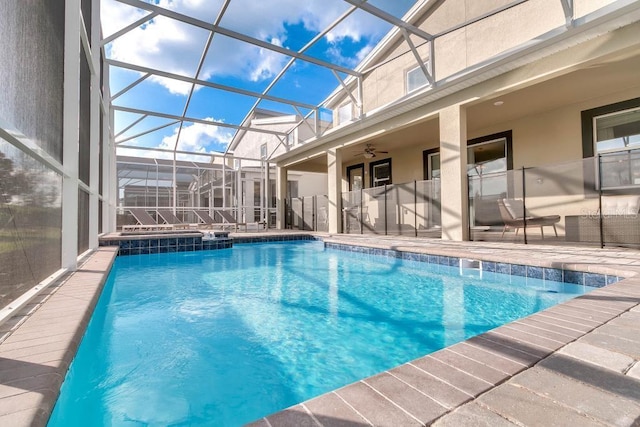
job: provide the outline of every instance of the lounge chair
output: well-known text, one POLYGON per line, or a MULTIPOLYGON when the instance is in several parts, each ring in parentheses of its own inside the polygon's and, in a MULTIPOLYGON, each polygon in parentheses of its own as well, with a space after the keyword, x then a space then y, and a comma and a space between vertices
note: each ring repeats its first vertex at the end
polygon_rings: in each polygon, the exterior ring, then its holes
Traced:
MULTIPOLYGON (((229 224, 234 225, 237 232, 238 227, 244 227, 246 232, 248 223, 246 222, 238 222, 229 211, 220 210, 216 212, 229 224)), ((264 220, 259 222, 254 222, 250 224, 256 224, 257 228, 265 228, 266 223, 264 220)))
POLYGON ((541 232, 542 238, 544 239, 543 226, 552 226, 554 230, 556 237, 558 236, 557 230, 555 224, 559 222, 561 218, 559 215, 541 216, 534 216, 529 212, 525 210, 523 201, 518 199, 500 199, 498 202, 500 212, 504 225, 501 237, 504 237, 505 232, 510 229, 515 229, 517 235, 520 228, 529 227, 539 227, 541 232))
POLYGON ((207 227, 212 228, 215 226, 223 226, 224 224, 219 223, 215 221, 215 219, 211 216, 207 210, 193 210, 194 214, 198 217, 198 219, 202 222, 198 225, 207 227))
POLYGON ((215 212, 220 215, 223 219, 223 225, 227 225, 226 224, 230 225, 234 227, 235 231, 237 231, 239 226, 245 226, 245 231, 246 229, 246 223, 242 222, 237 222, 237 221, 230 212, 228 212, 223 210, 219 210, 215 212))
POLYGON ((185 223, 175 216, 175 215, 171 210, 167 209, 158 209, 157 212, 160 217, 164 220, 166 224, 168 224, 177 229, 181 228, 185 229, 192 228, 197 228, 197 224, 193 224, 185 223))
POLYGON ((151 230, 172 229, 173 226, 166 224, 158 224, 152 216, 143 208, 130 208, 129 211, 134 218, 138 223, 135 225, 122 225, 122 231, 145 230, 151 230))

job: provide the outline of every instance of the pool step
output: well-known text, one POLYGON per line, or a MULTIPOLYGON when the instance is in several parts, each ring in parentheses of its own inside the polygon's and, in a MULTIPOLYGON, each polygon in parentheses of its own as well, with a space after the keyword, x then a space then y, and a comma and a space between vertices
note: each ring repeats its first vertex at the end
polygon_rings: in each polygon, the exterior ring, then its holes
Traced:
POLYGON ((459 268, 461 276, 475 277, 482 278, 482 261, 474 259, 464 258, 459 258, 459 268))

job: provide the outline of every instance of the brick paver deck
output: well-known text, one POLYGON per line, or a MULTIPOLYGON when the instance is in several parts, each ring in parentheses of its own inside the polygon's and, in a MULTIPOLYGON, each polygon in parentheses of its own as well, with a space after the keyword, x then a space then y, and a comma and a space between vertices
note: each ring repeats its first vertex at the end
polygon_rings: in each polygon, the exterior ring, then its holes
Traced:
MULTIPOLYGON (((405 426, 434 424, 439 426, 564 425, 638 425, 640 420, 640 274, 640 251, 627 249, 573 247, 470 242, 463 243, 381 236, 321 235, 326 241, 416 252, 617 275, 627 279, 431 354, 256 421, 255 426, 405 426)), ((84 331, 115 254, 113 248, 101 248, 74 274, 61 285, 50 288, 18 316, 0 327, 0 425, 45 425, 62 381, 84 331)))

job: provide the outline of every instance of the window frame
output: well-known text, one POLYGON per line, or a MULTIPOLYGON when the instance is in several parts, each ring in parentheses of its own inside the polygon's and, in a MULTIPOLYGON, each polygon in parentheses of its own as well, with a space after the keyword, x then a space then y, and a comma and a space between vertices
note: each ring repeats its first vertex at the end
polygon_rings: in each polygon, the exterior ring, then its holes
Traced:
POLYGON ((370 184, 370 188, 380 187, 386 185, 392 185, 392 158, 386 158, 374 162, 370 162, 369 165, 370 184), (384 180, 379 180, 380 181, 388 181, 381 184, 377 184, 376 181, 378 181, 375 177, 374 171, 376 167, 380 166, 388 163, 388 169, 389 171, 388 178, 384 180))
MULTIPOLYGON (((420 65, 418 65, 405 71, 405 83, 406 93, 409 94, 418 90, 422 88, 431 86, 427 78, 424 74, 420 65), (410 82, 409 77, 414 71, 419 70, 419 72, 425 79, 425 84, 412 88, 410 86, 410 82)), ((423 63, 428 70, 430 66, 430 60, 428 59, 423 61, 423 63)))
POLYGON ((640 187, 640 184, 628 184, 616 186, 601 186, 602 174, 601 168, 602 156, 614 155, 617 153, 621 154, 625 152, 630 154, 634 151, 640 150, 640 148, 633 148, 627 147, 605 150, 600 153, 597 149, 597 136, 596 119, 617 114, 622 114, 628 111, 640 109, 640 98, 635 98, 606 105, 581 112, 582 138, 583 158, 593 158, 596 170, 596 190, 603 190, 636 189, 640 187))
POLYGON ((354 191, 352 184, 352 172, 355 170, 361 169, 362 173, 362 189, 364 189, 365 181, 365 170, 364 163, 358 163, 358 164, 347 166, 346 170, 347 174, 348 186, 348 190, 349 192, 354 191))
POLYGON ((353 105, 350 101, 338 107, 337 113, 338 125, 343 124, 352 121, 354 117, 353 110, 353 105), (342 114, 347 111, 348 111, 348 118, 347 118, 342 114))
POLYGON ((595 155, 602 154, 613 153, 632 150, 636 149, 640 149, 640 144, 636 147, 626 147, 614 148, 602 150, 597 149, 598 140, 597 135, 598 129, 596 123, 598 119, 610 117, 627 113, 627 112, 636 111, 640 112, 640 106, 626 109, 608 113, 594 116, 592 118, 593 136, 593 149, 595 155))
POLYGON ((595 139, 594 118, 610 114, 611 113, 622 112, 640 107, 640 98, 635 98, 587 110, 581 111, 582 135, 583 158, 587 158, 596 157, 597 153, 595 150, 595 139))
MULTIPOLYGON (((506 140, 505 141, 506 157, 507 171, 513 170, 513 134, 512 130, 505 131, 476 138, 467 141, 467 149, 470 147, 492 142, 502 139, 506 140)), ((439 153, 441 148, 437 147, 432 149, 423 150, 423 176, 424 180, 430 180, 431 168, 430 158, 439 153)))

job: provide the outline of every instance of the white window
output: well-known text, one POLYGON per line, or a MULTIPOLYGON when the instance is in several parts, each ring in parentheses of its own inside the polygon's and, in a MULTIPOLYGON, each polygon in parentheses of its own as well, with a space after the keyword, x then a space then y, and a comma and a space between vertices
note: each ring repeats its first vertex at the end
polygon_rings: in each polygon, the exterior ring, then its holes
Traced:
POLYGON ((602 188, 615 188, 640 185, 640 108, 637 108, 594 117, 594 130, 595 150, 599 157, 600 173, 602 188))
POLYGON ((339 107, 338 112, 338 124, 342 124, 347 122, 351 120, 353 116, 352 111, 352 105, 350 102, 339 107))
POLYGON ((267 144, 265 143, 261 145, 260 150, 260 157, 263 161, 264 160, 267 158, 267 144))
POLYGON ((594 119, 594 127, 596 147, 596 152, 600 153, 615 150, 624 150, 632 148, 640 148, 640 108, 628 110, 596 117, 594 119))
POLYGON ((391 176, 391 159, 386 159, 384 160, 378 161, 370 164, 371 174, 371 187, 375 187, 384 185, 388 185, 392 183, 391 176))
MULTIPOLYGON (((407 89, 407 93, 409 93, 423 87, 428 85, 429 83, 421 67, 419 66, 407 71, 406 77, 407 81, 406 85, 407 89)), ((425 67, 429 70, 429 61, 425 62, 425 67)))
POLYGON ((293 147, 295 145, 300 143, 299 126, 293 129, 288 133, 287 134, 286 139, 286 143, 289 147, 293 147))

